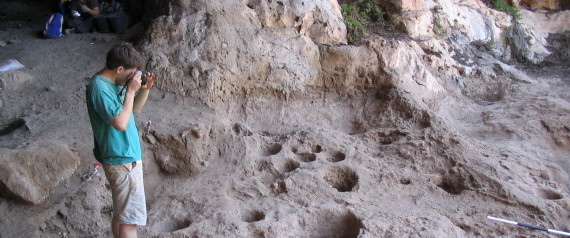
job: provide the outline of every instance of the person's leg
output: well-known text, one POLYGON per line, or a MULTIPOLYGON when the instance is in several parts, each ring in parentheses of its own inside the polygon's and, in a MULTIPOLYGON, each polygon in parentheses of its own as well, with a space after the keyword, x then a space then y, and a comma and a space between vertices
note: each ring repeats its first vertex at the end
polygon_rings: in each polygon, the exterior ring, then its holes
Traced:
POLYGON ((128 197, 130 184, 129 181, 129 173, 131 169, 131 165, 130 164, 114 165, 107 165, 103 164, 103 168, 106 176, 110 184, 113 202, 113 215, 111 223, 111 227, 112 233, 114 238, 121 238, 120 233, 121 214, 124 212, 127 204, 128 197))
POLYGON ((137 225, 145 225, 147 217, 146 214, 146 203, 144 194, 143 171, 142 160, 135 163, 131 163, 118 165, 103 165, 104 170, 111 187, 113 202, 113 210, 112 231, 114 238, 137 237, 137 225))
POLYGON ((112 220, 112 233, 114 238, 120 238, 120 234, 119 230, 120 226, 120 221, 118 217, 113 217, 112 220))
POLYGON ((137 238, 137 226, 132 224, 120 224, 120 229, 119 227, 120 233, 120 238, 137 238))

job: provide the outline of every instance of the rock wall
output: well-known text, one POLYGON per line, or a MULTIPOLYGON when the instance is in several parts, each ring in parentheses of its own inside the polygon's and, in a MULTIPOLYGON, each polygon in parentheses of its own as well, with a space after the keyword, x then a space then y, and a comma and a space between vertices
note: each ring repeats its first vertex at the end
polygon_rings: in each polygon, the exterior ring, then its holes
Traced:
POLYGON ((222 4, 204 1, 170 1, 159 9, 165 14, 154 20, 139 46, 148 58, 147 68, 161 75, 160 89, 203 101, 223 118, 195 125, 189 128, 159 129, 146 138, 159 168, 171 176, 191 176, 190 180, 174 180, 173 184, 194 192, 159 189, 156 193, 168 198, 156 202, 150 210, 151 217, 169 217, 144 229, 144 233, 161 237, 207 236, 215 234, 224 236, 283 237, 290 235, 340 234, 344 237, 413 236, 419 234, 426 237, 503 236, 510 233, 509 228, 498 229, 482 222, 475 214, 501 212, 506 215, 538 220, 542 224, 566 228, 563 222, 568 204, 565 172, 553 163, 540 160, 516 149, 486 144, 467 136, 531 137, 546 140, 554 138, 557 147, 566 146, 566 134, 556 132, 564 123, 547 120, 543 123, 551 131, 545 137, 534 123, 518 132, 504 122, 494 120, 492 112, 478 113, 474 108, 505 100, 510 96, 513 83, 528 84, 536 83, 521 71, 505 63, 518 59, 538 65, 550 56, 550 44, 546 40, 548 33, 566 30, 555 27, 543 31, 532 27, 527 17, 546 18, 546 14, 524 12, 520 22, 507 14, 490 8, 481 0, 457 1, 389 1, 402 12, 389 12, 392 23, 405 32, 406 36, 385 36, 370 34, 357 45, 346 45, 346 30, 336 1, 284 1, 226 1, 222 4), (464 121, 486 125, 480 132, 461 131, 452 125, 464 121))
POLYGON ((346 30, 337 1, 261 1, 257 2, 228 1, 221 3, 196 1, 190 4, 186 1, 179 7, 170 7, 171 14, 162 16, 154 20, 147 33, 146 40, 140 45, 148 59, 147 67, 162 76, 165 80, 158 83, 160 89, 188 96, 194 96, 209 99, 255 90, 268 91, 276 91, 286 94, 291 91, 298 91, 307 86, 320 84, 320 57, 318 45, 336 45, 346 43, 346 30), (282 83, 285 77, 288 83, 282 83))
MULTIPOLYGON (((172 1, 157 9, 164 14, 154 20, 139 46, 148 59, 147 68, 159 74, 163 79, 156 85, 162 90, 199 98, 213 106, 219 101, 241 95, 255 93, 274 93, 286 98, 292 93, 302 94, 310 87, 332 87, 336 89, 346 87, 377 86, 386 82, 391 71, 400 71, 402 66, 408 63, 409 58, 389 59, 390 63, 394 60, 400 64, 386 67, 374 55, 385 54, 370 47, 346 46, 346 30, 337 1, 292 1, 231 1, 221 4, 204 1, 172 1), (338 67, 342 61, 354 65, 354 70, 338 67)), ((515 22, 510 15, 490 8, 481 0, 459 1, 445 0, 439 1, 424 0, 420 1, 392 1, 402 12, 389 13, 393 23, 401 28, 413 39, 424 43, 416 44, 408 40, 409 47, 419 49, 418 56, 432 58, 431 68, 465 68, 465 62, 455 62, 462 50, 449 48, 459 43, 457 36, 468 44, 485 45, 494 56, 506 61, 520 60, 540 65, 552 52, 546 39, 549 33, 565 31, 567 27, 563 20, 556 25, 545 29, 537 26, 538 22, 530 19, 545 19, 546 14, 521 10, 524 19, 515 22), (446 38, 450 44, 441 43, 440 38, 446 38), (422 51, 438 54, 426 56, 422 51)), ((549 15, 548 19, 564 19, 567 11, 549 15)), ((438 87, 430 77, 416 77, 432 82, 430 88, 438 87)), ((446 73, 453 78, 461 75, 452 71, 446 73)))

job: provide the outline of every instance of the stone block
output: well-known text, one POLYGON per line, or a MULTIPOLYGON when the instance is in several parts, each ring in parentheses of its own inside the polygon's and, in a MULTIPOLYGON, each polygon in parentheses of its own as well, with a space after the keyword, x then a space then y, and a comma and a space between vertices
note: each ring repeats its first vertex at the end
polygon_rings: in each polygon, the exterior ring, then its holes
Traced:
POLYGON ((11 197, 29 204, 38 205, 48 197, 50 190, 56 187, 63 181, 69 178, 77 168, 80 162, 79 157, 70 150, 67 145, 59 144, 46 147, 48 148, 30 149, 23 151, 4 149, 0 149, 0 194, 6 197, 11 197))

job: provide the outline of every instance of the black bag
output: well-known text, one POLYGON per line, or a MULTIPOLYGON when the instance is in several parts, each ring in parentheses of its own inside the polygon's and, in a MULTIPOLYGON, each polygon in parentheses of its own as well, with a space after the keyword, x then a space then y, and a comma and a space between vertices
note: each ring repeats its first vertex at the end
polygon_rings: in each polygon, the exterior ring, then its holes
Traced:
POLYGON ((126 14, 124 13, 116 13, 118 14, 113 14, 108 16, 107 18, 113 32, 116 33, 123 33, 127 30, 128 26, 128 18, 126 14))
POLYGON ((94 20, 97 31, 101 33, 107 33, 111 32, 111 29, 108 22, 107 17, 106 15, 97 15, 94 20))
POLYGON ((90 17, 86 17, 80 16, 81 17, 71 18, 68 22, 69 26, 75 28, 77 33, 90 33, 92 30, 94 26, 94 17, 88 16, 90 17))
POLYGON ((114 32, 115 33, 124 33, 128 27, 128 19, 127 15, 123 12, 123 8, 117 1, 113 0, 110 5, 104 0, 100 5, 101 14, 95 18, 95 23, 98 31, 102 33, 114 32))

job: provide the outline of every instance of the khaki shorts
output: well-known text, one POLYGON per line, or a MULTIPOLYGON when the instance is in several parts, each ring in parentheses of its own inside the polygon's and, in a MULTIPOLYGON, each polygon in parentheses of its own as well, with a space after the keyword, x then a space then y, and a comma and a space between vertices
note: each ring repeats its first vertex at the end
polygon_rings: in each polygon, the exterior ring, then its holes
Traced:
POLYGON ((102 165, 111 187, 113 203, 113 216, 119 219, 119 224, 125 224, 146 225, 147 215, 143 179, 143 171, 142 160, 131 163, 114 165, 102 165))

